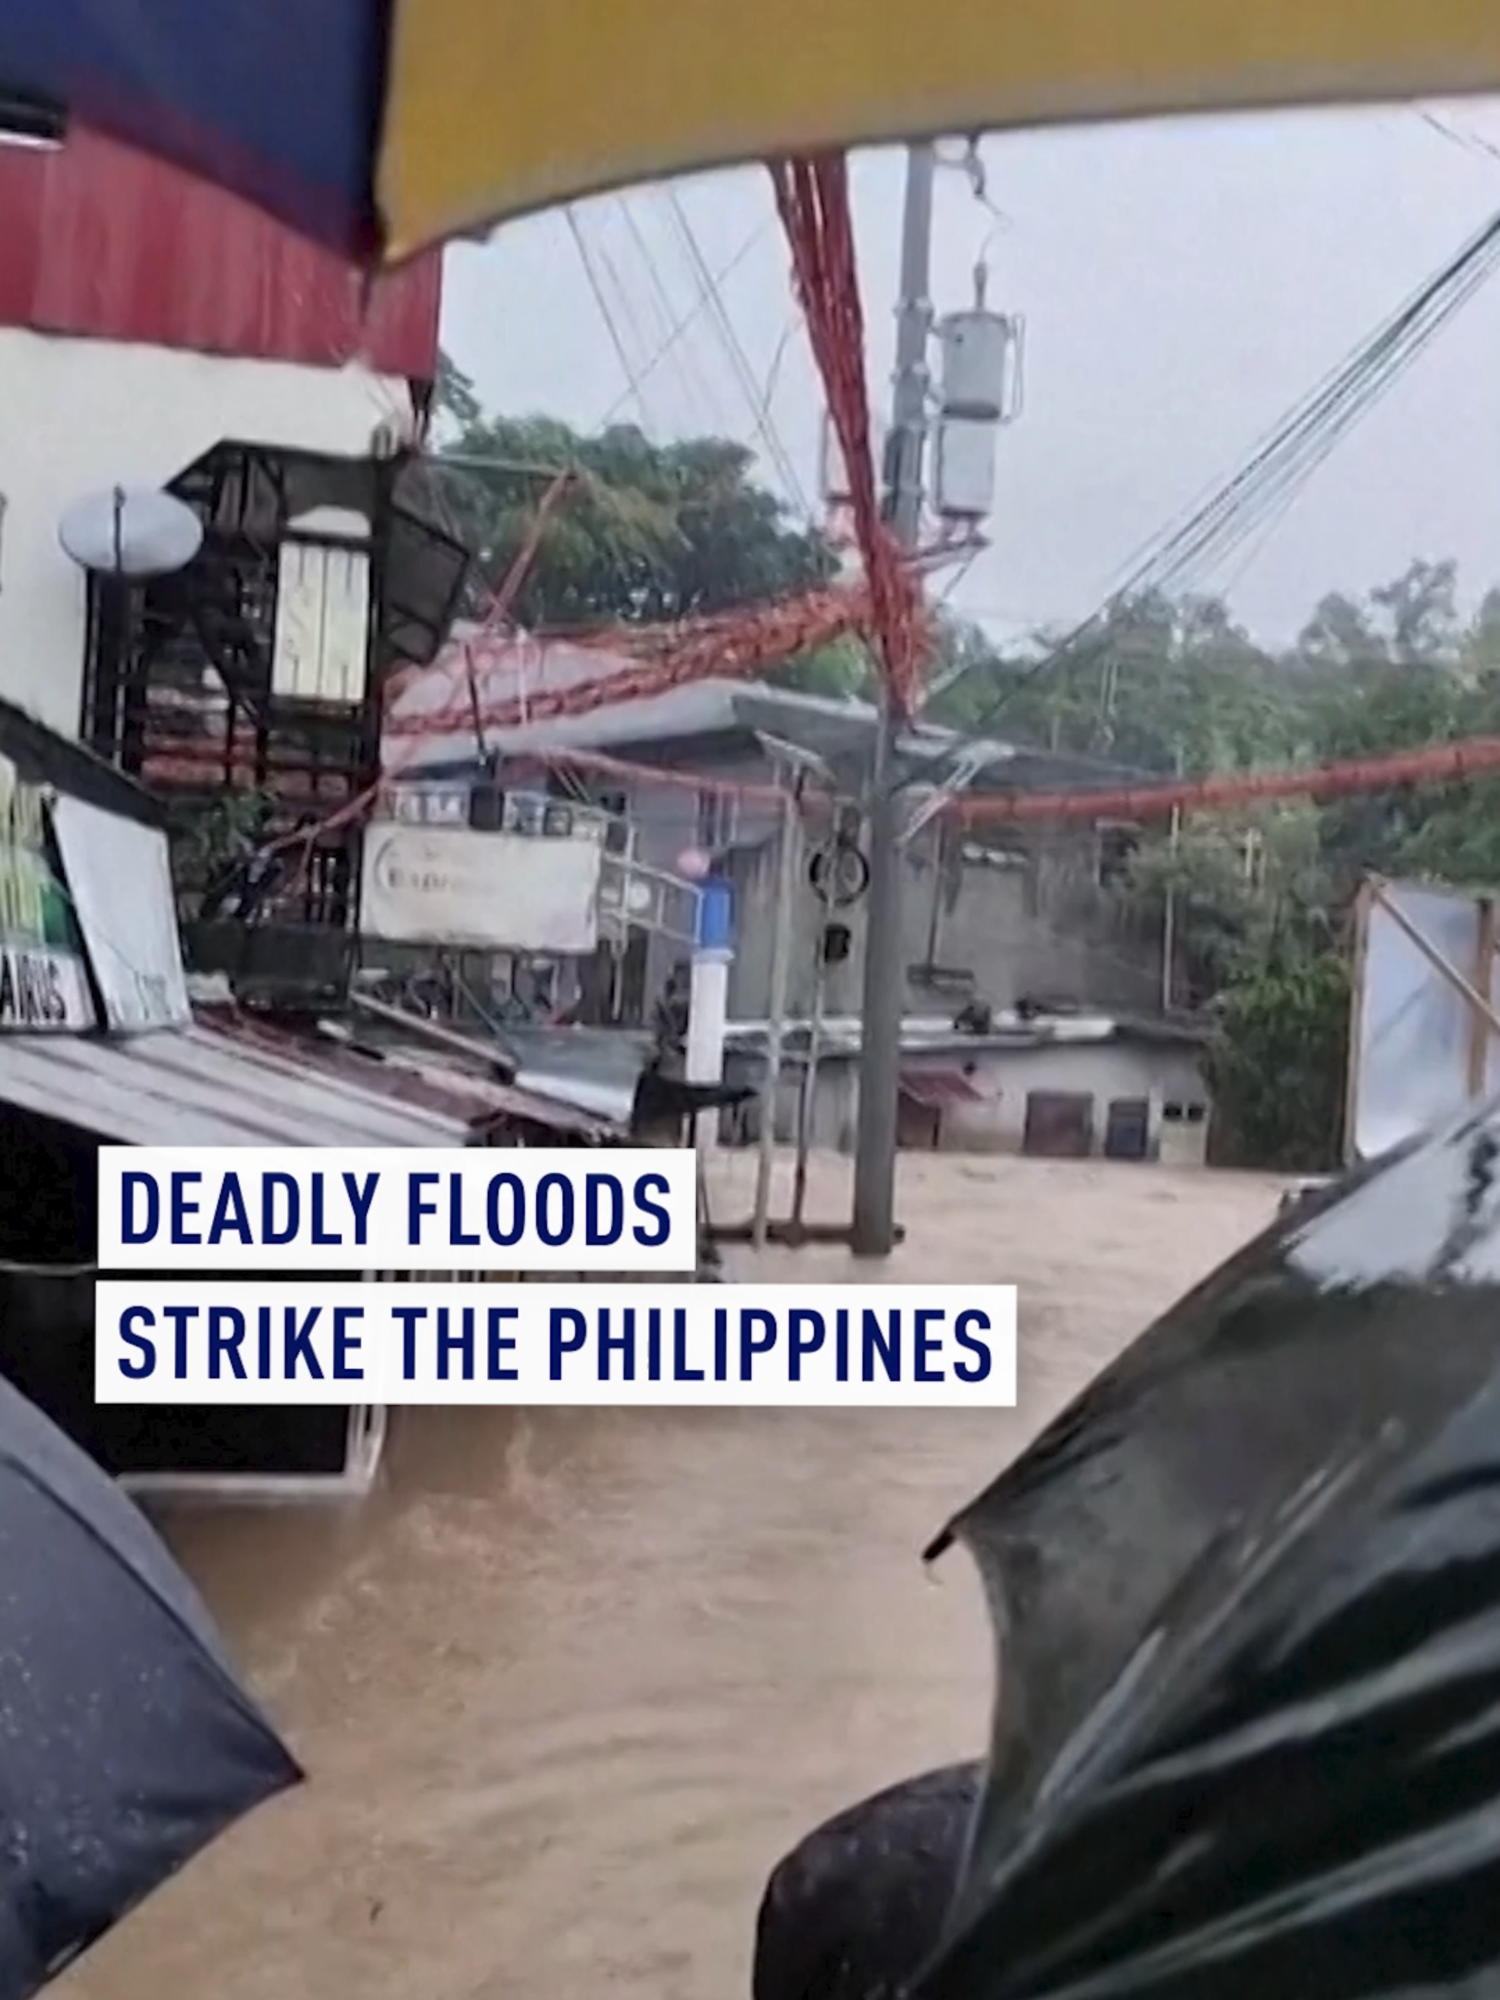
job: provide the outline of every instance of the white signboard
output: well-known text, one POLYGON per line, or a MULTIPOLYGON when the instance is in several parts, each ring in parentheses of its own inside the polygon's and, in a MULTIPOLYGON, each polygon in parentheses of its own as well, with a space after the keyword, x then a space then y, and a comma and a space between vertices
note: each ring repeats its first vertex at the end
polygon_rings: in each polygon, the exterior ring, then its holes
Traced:
POLYGON ((95 1011, 82 961, 69 951, 48 946, 0 943, 0 1030, 35 1032, 66 1030, 75 1032, 95 1026, 95 1011))
POLYGON ((1493 946, 1482 894, 1412 883, 1383 883, 1377 896, 1367 896, 1354 1002, 1354 1039, 1349 1116, 1355 1156, 1368 1161, 1462 1110, 1475 1097, 1500 1088, 1500 1045, 1451 981, 1444 978, 1391 912, 1392 906, 1471 988, 1490 1001, 1493 990, 1493 946), (1481 1052, 1482 1068, 1475 1074, 1475 1048, 1481 1052))
POLYGON ((66 880, 95 980, 105 1004, 108 1027, 132 1033, 191 1024, 192 1015, 181 952, 166 833, 106 812, 69 796, 60 796, 52 802, 51 817, 66 880))
POLYGON ((602 851, 597 839, 581 836, 530 836, 470 829, 380 822, 370 825, 364 840, 360 928, 365 935, 390 941, 553 955, 587 955, 596 948, 602 851))

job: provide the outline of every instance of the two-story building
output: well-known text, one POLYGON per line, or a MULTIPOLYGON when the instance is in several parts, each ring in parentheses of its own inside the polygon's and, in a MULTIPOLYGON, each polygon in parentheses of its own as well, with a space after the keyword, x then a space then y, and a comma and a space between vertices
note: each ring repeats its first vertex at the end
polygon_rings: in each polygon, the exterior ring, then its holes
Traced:
POLYGON ((58 527, 66 510, 85 495, 166 486, 225 441, 345 458, 367 457, 382 425, 410 436, 425 417, 436 372, 441 266, 438 256, 418 260, 364 295, 359 275, 230 196, 86 131, 73 130, 62 147, 0 141, 0 495, 0 692, 69 736, 80 732, 90 605, 87 579, 61 546, 58 527))
MULTIPOLYGON (((487 731, 483 748, 520 782, 545 782, 594 800, 618 818, 619 838, 641 863, 669 874, 688 853, 712 853, 735 882, 738 912, 729 1009, 735 1020, 763 1019, 768 1010, 780 806, 773 790, 780 745, 791 745, 856 798, 872 756, 876 719, 869 703, 789 691, 762 682, 707 679, 652 695, 487 731)), ((1134 829, 1085 822, 1028 833, 966 834, 950 816, 936 815, 907 845, 900 977, 908 1013, 951 1015, 971 999, 1005 1010, 1024 1000, 1149 1012, 1162 990, 1161 939, 1136 934, 1110 887, 1130 853, 1134 829)), ((900 740, 900 758, 917 800, 968 757, 967 795, 1118 787, 1135 773, 1006 741, 967 746, 945 729, 915 726, 900 740)), ((483 636, 471 648, 478 712, 519 717, 537 696, 602 681, 623 665, 598 647, 539 642, 483 636)), ((788 1005, 793 1017, 808 1010, 817 973, 817 940, 830 914, 849 927, 848 952, 824 974, 824 1006, 830 1015, 857 1013, 863 981, 863 906, 827 911, 809 877, 812 854, 829 833, 828 815, 807 814, 808 865, 797 885, 788 1005)), ((403 689, 386 717, 385 761, 425 775, 460 778, 478 767, 473 730, 433 735, 422 730, 424 708, 452 701, 440 659, 432 676, 403 689)), ((599 1017, 634 1025, 644 1019, 682 944, 642 924, 606 948, 610 962, 587 984, 599 1017)))
MULTIPOLYGON (((0 145, 0 496, 0 692, 189 814, 225 800, 265 802, 284 823, 329 815, 375 779, 382 681, 400 666, 429 661, 445 636, 468 562, 411 455, 425 427, 437 371, 441 262, 434 253, 375 283, 224 193, 86 131, 70 131, 63 146, 0 145), (163 494, 196 517, 197 552, 173 568, 126 558, 86 568, 66 525, 92 510, 163 494)), ((330 949, 301 954, 323 987, 342 977, 357 891, 357 822, 320 839, 299 879, 299 907, 275 912, 306 938, 320 928, 330 949)), ((208 961, 240 973, 247 942, 242 925, 208 961)), ((258 936, 262 956, 283 964, 297 953, 258 936)))

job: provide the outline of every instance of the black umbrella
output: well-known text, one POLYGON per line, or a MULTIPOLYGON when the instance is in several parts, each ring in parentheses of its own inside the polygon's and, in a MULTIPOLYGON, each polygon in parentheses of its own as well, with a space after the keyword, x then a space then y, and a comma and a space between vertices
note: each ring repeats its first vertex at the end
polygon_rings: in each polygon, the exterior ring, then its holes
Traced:
MULTIPOLYGON (((979 1564, 995 1625, 999 1680, 989 1761, 914 1780, 843 1814, 792 1851, 769 1883, 758 1935, 756 2000, 804 2000, 779 1968, 812 1960, 841 1966, 838 1994, 854 2000, 890 1993, 935 1942, 956 1889, 990 1957, 965 1953, 941 1991, 957 2000, 1004 1991, 1005 1921, 984 1917, 993 1883, 1039 1817, 1039 1787, 1056 1785, 1059 1760, 1164 1619, 1179 1634, 1188 1608, 1232 1591, 1247 1534, 1394 1438, 1403 1463, 1427 1446, 1487 1382, 1500 1356, 1500 1118, 1471 1117, 1301 1201, 1140 1336, 931 1546, 929 1557, 962 1540, 979 1564)), ((1007 1921, 1018 1907, 1006 1896, 995 1904, 1007 1921)))
POLYGON ((1467 1119, 1459 1126, 1365 1169, 1291 1209, 1140 1336, 930 1547, 929 1558, 961 1540, 979 1565, 996 1628, 999 1680, 981 1842, 999 1844, 1032 1803, 1037 1782, 1077 1720, 1107 1686, 1168 1595, 1220 1560, 1226 1537, 1246 1517, 1285 1502, 1344 1453, 1364 1447, 1395 1417, 1415 1444, 1428 1438, 1485 1382, 1500 1356, 1500 1316, 1485 1291, 1446 1292, 1436 1271, 1453 1228, 1462 1226, 1475 1157, 1493 1144, 1484 1121, 1467 1119), (1423 1284, 1442 1309, 1427 1337, 1414 1332, 1409 1283, 1423 1284), (1400 1285, 1383 1282, 1393 1242, 1403 1260, 1400 1285), (1401 1240, 1401 1218, 1414 1219, 1421 1239, 1401 1240))
MULTIPOLYGON (((1324 1470, 1292 1503, 1245 1523, 1219 1563, 1160 1610, 1112 1685, 1072 1733, 1023 1825, 1005 1848, 974 1855, 941 1952, 913 1990, 923 2000, 1101 2000, 1252 2000, 1281 1992, 1305 2000, 1369 2000, 1494 1991, 1500 1968, 1500 1420, 1500 1374, 1420 1448, 1401 1420, 1324 1470)), ((1442 1300, 1413 1290, 1408 1295, 1413 1342, 1441 1336, 1442 1300)))
POLYGON ((301 1779, 302 1772, 238 1682, 206 1610, 147 1522, 105 1474, 9 1385, 0 1381, 0 2000, 25 2000, 238 1817, 301 1779))

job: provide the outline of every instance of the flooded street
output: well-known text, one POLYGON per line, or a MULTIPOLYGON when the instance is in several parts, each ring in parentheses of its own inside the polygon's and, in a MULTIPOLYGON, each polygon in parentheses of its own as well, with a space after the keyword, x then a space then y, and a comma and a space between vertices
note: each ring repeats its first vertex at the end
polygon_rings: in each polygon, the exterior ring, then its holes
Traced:
MULTIPOLYGON (((312 1780, 236 1828, 58 1984, 67 2000, 137 2000, 153 1991, 209 2000, 546 2000, 743 2000, 755 1908, 768 1867, 814 1820, 888 1780, 981 1746, 992 1667, 978 1587, 961 1554, 925 1577, 917 1555, 928 1535, 1153 1314, 1270 1217, 1277 1185, 1268 1179, 1081 1164, 907 1156, 900 1209, 910 1235, 889 1276, 1019 1282, 1022 1336, 1019 1413, 417 1412, 397 1421, 381 1492, 357 1512, 181 1517, 167 1529, 312 1780)), ((832 1250, 768 1254, 754 1272, 771 1280, 872 1275, 832 1250)), ((847 1213, 843 1163, 823 1162, 814 1181, 814 1213, 847 1213)), ((715 1206, 742 1211, 752 1162, 737 1158, 715 1206)))

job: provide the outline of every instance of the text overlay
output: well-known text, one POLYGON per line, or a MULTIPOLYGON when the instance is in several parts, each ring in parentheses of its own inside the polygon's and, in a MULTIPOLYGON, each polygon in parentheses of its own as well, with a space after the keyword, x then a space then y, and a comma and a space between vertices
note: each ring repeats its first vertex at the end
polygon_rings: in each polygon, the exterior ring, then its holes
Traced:
POLYGON ((692 1151, 669 1149, 335 1149, 103 1147, 99 1155, 99 1262, 101 1270, 387 1273, 524 1272, 685 1272, 695 1269, 697 1250, 696 1161, 692 1151))
POLYGON ((101 1404, 417 1404, 904 1407, 1014 1407, 1017 1395, 1016 1294, 1013 1287, 576 1285, 463 1283, 175 1282, 141 1278, 101 1280, 96 1289, 96 1400, 101 1404))

